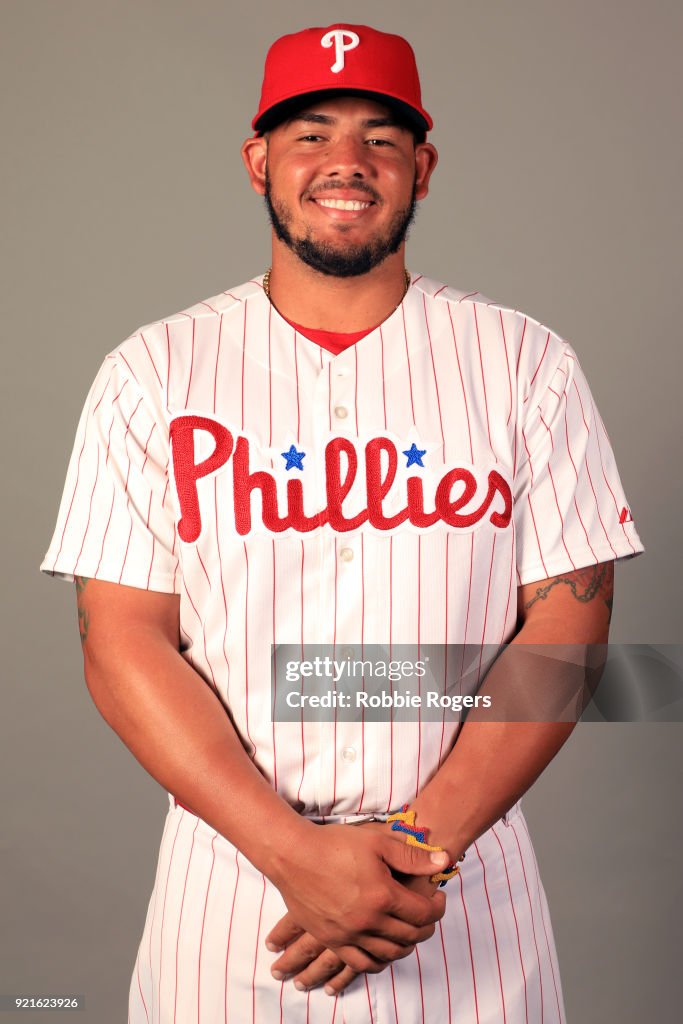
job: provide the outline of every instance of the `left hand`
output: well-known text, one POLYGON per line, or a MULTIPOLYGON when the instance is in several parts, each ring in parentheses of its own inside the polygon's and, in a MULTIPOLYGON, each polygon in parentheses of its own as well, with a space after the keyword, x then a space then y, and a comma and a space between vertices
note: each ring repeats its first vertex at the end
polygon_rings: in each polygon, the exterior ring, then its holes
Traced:
MULTIPOLYGON (((293 978, 295 987, 306 990, 326 983, 325 988, 330 995, 338 995, 359 973, 350 967, 332 950, 326 947, 313 936, 298 925, 289 911, 279 921, 265 938, 266 944, 271 944, 278 949, 284 949, 284 953, 271 965, 271 972, 280 972, 284 979, 293 978)), ((430 882, 427 876, 398 875, 397 879, 409 888, 431 897, 438 891, 438 884, 430 882)), ((391 826, 384 822, 366 821, 353 827, 373 828, 387 833, 398 842, 405 842, 401 833, 391 831, 391 826)), ((434 925, 425 928, 425 938, 430 937, 434 931, 434 925)), ((405 946, 405 956, 410 955, 416 946, 405 946)), ((379 971, 390 964, 389 960, 381 968, 378 961, 379 971)))

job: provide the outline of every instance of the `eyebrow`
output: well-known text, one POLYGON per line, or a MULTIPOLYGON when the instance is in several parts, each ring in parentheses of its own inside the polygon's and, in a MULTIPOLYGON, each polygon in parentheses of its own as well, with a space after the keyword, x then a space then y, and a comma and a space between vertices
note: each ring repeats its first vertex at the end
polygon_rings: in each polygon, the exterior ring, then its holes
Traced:
MULTIPOLYGON (((304 111, 293 116, 288 121, 289 125, 297 122, 301 122, 309 124, 334 125, 337 119, 328 115, 304 111)), ((361 127, 366 129, 370 128, 393 127, 403 130, 408 130, 406 127, 394 118, 388 115, 366 119, 361 122, 361 127)))

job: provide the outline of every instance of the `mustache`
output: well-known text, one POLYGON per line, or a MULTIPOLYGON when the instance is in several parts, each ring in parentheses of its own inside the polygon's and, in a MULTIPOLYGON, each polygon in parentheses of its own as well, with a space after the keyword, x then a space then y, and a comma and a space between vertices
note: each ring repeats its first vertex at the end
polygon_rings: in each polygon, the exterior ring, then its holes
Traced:
POLYGON ((342 182, 336 179, 326 183, 321 183, 308 191, 308 195, 313 196, 321 192, 327 192, 337 189, 343 189, 366 194, 377 203, 382 203, 381 195, 367 183, 362 181, 342 182))

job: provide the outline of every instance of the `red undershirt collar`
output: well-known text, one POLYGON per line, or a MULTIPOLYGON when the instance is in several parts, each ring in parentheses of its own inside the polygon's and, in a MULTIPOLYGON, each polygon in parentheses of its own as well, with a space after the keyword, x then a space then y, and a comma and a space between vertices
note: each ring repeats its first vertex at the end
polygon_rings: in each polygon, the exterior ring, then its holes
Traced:
POLYGON ((325 330, 308 328, 284 318, 301 335, 329 351, 335 355, 340 353, 372 332, 375 328, 370 328, 348 333, 327 331, 325 330))

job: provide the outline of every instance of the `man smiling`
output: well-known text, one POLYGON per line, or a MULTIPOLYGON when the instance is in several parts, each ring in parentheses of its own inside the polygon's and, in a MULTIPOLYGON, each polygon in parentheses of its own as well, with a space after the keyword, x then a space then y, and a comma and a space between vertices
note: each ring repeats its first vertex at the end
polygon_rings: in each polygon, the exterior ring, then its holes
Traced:
MULTIPOLYGON (((326 645, 330 657, 361 658, 366 645, 438 645, 444 653, 481 647, 477 682, 483 701, 523 694, 531 671, 524 645, 604 645, 611 615, 614 561, 643 551, 601 421, 572 346, 528 315, 405 270, 405 238, 438 161, 412 50, 404 39, 363 26, 341 24, 283 36, 268 51, 260 106, 241 152, 252 188, 264 198, 272 226, 272 260, 268 272, 137 331, 106 357, 82 413, 53 540, 40 569, 76 582, 87 685, 101 714, 170 797, 156 877, 130 986, 131 1024, 243 1021, 329 1024, 563 1022, 562 990, 548 910, 520 800, 571 733, 574 723, 548 712, 524 721, 454 717, 366 720, 336 714, 279 721, 271 688, 271 645, 326 645)), ((554 668, 550 687, 561 694, 565 678, 554 668)))

